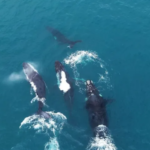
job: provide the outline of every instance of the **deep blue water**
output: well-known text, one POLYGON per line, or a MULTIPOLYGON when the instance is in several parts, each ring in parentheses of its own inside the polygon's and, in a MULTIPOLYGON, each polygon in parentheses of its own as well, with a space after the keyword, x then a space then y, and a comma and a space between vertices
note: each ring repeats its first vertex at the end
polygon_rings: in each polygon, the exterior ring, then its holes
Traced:
MULTIPOLYGON (((149 26, 150 20, 150 1, 120 0, 114 1, 108 0, 104 1, 94 0, 95 1, 85 0, 80 1, 70 0, 51 1, 27 0, 25 1, 11 0, 12 1, 0 0, 0 57, 0 99, 0 150, 44 150, 45 145, 54 135, 51 133, 47 134, 45 131, 37 132, 33 129, 29 129, 30 125, 26 128, 19 128, 22 121, 26 118, 34 114, 37 110, 37 102, 29 103, 35 94, 30 94, 30 86, 22 72, 22 62, 30 62, 36 68, 43 78, 47 86, 47 93, 46 102, 49 107, 45 107, 44 110, 59 112, 63 114, 68 118, 68 111, 64 102, 63 95, 55 86, 57 82, 53 63, 57 60, 61 61, 72 78, 77 77, 77 73, 81 73, 77 78, 91 79, 95 82, 101 92, 105 97, 114 99, 114 102, 108 105, 107 109, 109 122, 109 128, 116 147, 120 150, 150 150, 150 123, 149 119, 150 105, 150 84, 149 80, 150 70, 150 30, 149 26), (68 45, 59 44, 46 29, 47 26, 51 26, 57 29, 70 39, 75 40, 82 40, 82 43, 76 44, 74 48, 70 50, 66 46, 68 45), (81 50, 91 52, 98 55, 99 60, 82 59, 80 63, 75 66, 65 64, 64 60, 74 53, 81 50), (100 75, 105 78, 99 82, 100 75), (99 67, 103 61, 104 67, 99 67)), ((92 136, 91 130, 89 125, 86 111, 84 107, 85 101, 85 97, 84 90, 80 91, 80 88, 84 89, 84 85, 80 83, 80 87, 74 84, 75 91, 74 96, 73 116, 74 124, 66 123, 60 133, 57 133, 57 139, 60 150, 81 150, 86 149, 92 136)))

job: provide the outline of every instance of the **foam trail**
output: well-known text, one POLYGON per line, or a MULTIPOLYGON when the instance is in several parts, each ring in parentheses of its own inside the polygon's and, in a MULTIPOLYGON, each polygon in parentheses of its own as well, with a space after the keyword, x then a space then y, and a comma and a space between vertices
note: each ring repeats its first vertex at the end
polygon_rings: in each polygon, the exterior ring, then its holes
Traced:
POLYGON ((113 140, 110 133, 109 132, 107 127, 103 125, 99 125, 98 127, 98 131, 97 129, 98 133, 99 133, 103 135, 103 139, 102 137, 98 137, 98 135, 96 135, 96 137, 92 139, 90 143, 87 148, 89 150, 117 150, 117 149, 114 143, 113 144, 113 140))
MULTIPOLYGON (((109 73, 108 72, 105 66, 105 65, 104 61, 100 58, 98 56, 95 52, 89 51, 88 51, 81 50, 76 52, 71 54, 71 55, 64 59, 64 63, 70 66, 73 70, 75 78, 79 78, 80 76, 80 74, 79 74, 77 66, 80 64, 86 65, 88 63, 98 63, 98 65, 101 69, 100 70, 100 72, 104 72, 102 73, 97 73, 99 74, 99 78, 98 82, 103 83, 104 83, 108 86, 106 87, 110 87, 109 83, 110 81, 109 77, 108 76, 109 73)), ((75 83, 79 88, 80 92, 82 92, 82 90, 80 86, 81 82, 78 81, 80 80, 76 80, 75 83)), ((95 70, 99 70, 99 69, 96 68, 95 70)))
POLYGON ((51 137, 50 142, 46 143, 45 145, 45 149, 43 150, 59 150, 59 144, 56 137, 53 138, 52 139, 51 137))

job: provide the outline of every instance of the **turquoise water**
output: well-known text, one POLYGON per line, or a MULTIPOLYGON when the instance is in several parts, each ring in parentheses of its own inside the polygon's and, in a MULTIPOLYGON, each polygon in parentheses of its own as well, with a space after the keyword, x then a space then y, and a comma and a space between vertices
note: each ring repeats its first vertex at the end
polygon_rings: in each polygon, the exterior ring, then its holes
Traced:
MULTIPOLYGON (((150 12, 149 1, 122 0, 114 1, 109 0, 105 1, 93 1, 87 0, 77 1, 73 0, 59 1, 47 1, 31 0, 21 1, 13 0, 9 1, 1 0, 0 3, 0 64, 0 91, 0 108, 1 112, 0 119, 0 150, 42 150, 46 149, 75 150, 81 150, 86 149, 91 139, 92 135, 84 106, 85 102, 84 84, 75 82, 74 85, 74 101, 72 123, 69 123, 68 111, 64 102, 63 95, 56 86, 57 82, 54 66, 54 62, 58 60, 62 62, 71 77, 75 78, 92 79, 96 84, 104 97, 114 99, 114 102, 108 105, 107 109, 109 122, 109 128, 116 147, 120 150, 150 150, 149 134, 150 130, 149 122, 150 102, 149 98, 150 86, 149 78, 150 70, 150 41, 149 43, 150 33, 149 24, 150 12), (49 107, 43 108, 47 111, 59 112, 66 116, 68 121, 62 125, 62 128, 54 134, 49 128, 41 123, 35 130, 32 123, 25 123, 25 127, 19 128, 22 122, 25 118, 33 115, 37 110, 38 102, 30 103, 35 94, 30 90, 30 85, 25 79, 22 69, 22 62, 29 62, 36 68, 43 78, 47 86, 47 92, 46 103, 49 107), (74 48, 70 50, 65 45, 58 43, 46 29, 47 26, 51 26, 59 30, 71 40, 82 40, 82 43, 77 43, 74 48), (65 59, 70 60, 68 57, 73 54, 73 58, 77 58, 74 62, 67 64, 65 59), (87 57, 80 57, 84 53, 87 57), (45 128, 40 130, 39 126, 45 128), (76 53, 81 50, 83 53, 76 53), (97 57, 91 57, 97 55, 97 57)), ((55 122, 58 125, 61 120, 55 122)))

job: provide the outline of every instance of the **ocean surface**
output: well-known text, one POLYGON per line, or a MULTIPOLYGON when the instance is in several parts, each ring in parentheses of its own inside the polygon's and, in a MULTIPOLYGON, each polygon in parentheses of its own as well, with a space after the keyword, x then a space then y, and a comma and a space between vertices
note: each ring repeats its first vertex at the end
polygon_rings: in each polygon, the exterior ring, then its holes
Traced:
POLYGON ((93 137, 92 131, 89 124, 87 113, 85 107, 85 86, 83 81, 91 78, 104 98, 113 99, 113 102, 107 105, 107 110, 111 142, 106 144, 115 144, 114 148, 105 148, 105 150, 150 150, 150 54, 150 1, 146 0, 131 0, 107 0, 103 1, 97 0, 82 0, 78 1, 74 0, 47 0, 10 0, 12 1, 0 0, 0 113, 0 150, 75 150, 96 149, 100 150, 103 143, 98 140, 92 141, 93 137), (31 101, 35 95, 23 72, 22 65, 23 62, 27 62, 34 66, 45 82, 47 87, 46 104, 43 111, 48 111, 54 118, 49 120, 35 116, 38 106, 37 101, 31 101), (74 102, 72 110, 72 117, 69 117, 69 113, 64 100, 63 93, 57 88, 57 81, 54 64, 57 59, 61 62, 74 82, 74 102), (58 30, 71 40, 82 40, 82 42, 77 44, 71 49, 67 48, 68 45, 57 42, 52 35, 45 27, 50 26, 58 30))

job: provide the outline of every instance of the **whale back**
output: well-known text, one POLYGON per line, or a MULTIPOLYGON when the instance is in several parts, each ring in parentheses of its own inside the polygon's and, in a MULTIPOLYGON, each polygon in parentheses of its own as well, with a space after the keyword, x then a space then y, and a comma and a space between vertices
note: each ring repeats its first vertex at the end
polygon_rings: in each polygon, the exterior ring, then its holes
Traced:
POLYGON ((23 66, 23 70, 25 74, 27 79, 30 83, 34 91, 38 97, 40 99, 45 98, 46 92, 45 84, 42 78, 38 73, 36 69, 31 65, 27 63, 24 63, 23 66))

